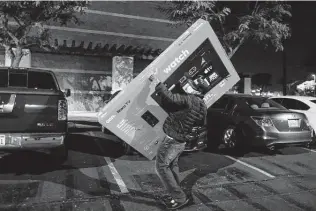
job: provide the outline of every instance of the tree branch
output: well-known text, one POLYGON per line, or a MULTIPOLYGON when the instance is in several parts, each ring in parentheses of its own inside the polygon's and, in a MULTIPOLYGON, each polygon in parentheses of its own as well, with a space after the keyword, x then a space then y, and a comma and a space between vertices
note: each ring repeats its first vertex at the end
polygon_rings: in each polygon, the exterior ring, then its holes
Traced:
POLYGON ((241 39, 240 40, 237 46, 233 49, 229 55, 228 56, 230 60, 232 57, 237 51, 244 42, 245 42, 246 38, 244 37, 241 39))
POLYGON ((223 39, 222 39, 224 43, 224 44, 228 49, 230 47, 228 43, 225 41, 224 37, 226 36, 226 32, 224 28, 224 23, 220 20, 219 19, 220 24, 221 28, 220 26, 223 36, 222 34, 223 39))
MULTIPOLYGON (((246 40, 246 35, 244 35, 240 40, 236 47, 234 48, 228 56, 231 59, 233 55, 237 52, 240 47, 246 40)), ((259 8, 258 1, 259 0, 257 0, 255 4, 254 8, 252 12, 252 16, 256 15, 254 14, 257 13, 259 8)))
POLYGON ((18 39, 8 28, 8 20, 7 15, 4 15, 4 19, 3 23, 4 21, 3 27, 4 31, 11 37, 17 46, 19 44, 19 40, 18 39))
MULTIPOLYGON (((63 10, 67 8, 67 5, 65 4, 63 4, 60 6, 61 7, 51 13, 48 18, 44 19, 44 21, 48 21, 47 20, 56 18, 61 14, 63 10)), ((39 20, 39 19, 44 13, 44 9, 41 14, 37 17, 38 22, 39 20)))
POLYGON ((5 25, 4 28, 4 29, 7 34, 12 38, 16 45, 17 44, 18 46, 19 42, 19 41, 17 37, 15 36, 14 35, 5 25))
POLYGON ((252 14, 252 17, 256 12, 257 14, 257 12, 259 8, 258 4, 258 0, 257 0, 254 7, 252 14))
POLYGON ((12 16, 16 22, 17 22, 20 27, 22 27, 22 23, 20 21, 16 16, 12 16))
POLYGON ((32 28, 32 26, 30 25, 26 26, 25 25, 24 31, 25 29, 25 32, 21 39, 21 40, 25 40, 27 36, 32 28))

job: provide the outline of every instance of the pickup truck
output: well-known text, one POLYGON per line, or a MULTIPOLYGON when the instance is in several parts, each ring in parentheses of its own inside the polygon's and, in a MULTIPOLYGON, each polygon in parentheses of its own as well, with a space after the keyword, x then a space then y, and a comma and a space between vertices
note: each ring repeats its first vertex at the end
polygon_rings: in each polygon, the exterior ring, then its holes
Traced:
POLYGON ((63 162, 67 159, 68 151, 65 142, 68 129, 67 124, 67 117, 68 109, 66 97, 70 96, 70 90, 61 91, 59 85, 53 72, 51 71, 29 68, 16 68, 0 67, 0 151, 9 152, 29 150, 43 151, 48 151, 55 161, 63 162))

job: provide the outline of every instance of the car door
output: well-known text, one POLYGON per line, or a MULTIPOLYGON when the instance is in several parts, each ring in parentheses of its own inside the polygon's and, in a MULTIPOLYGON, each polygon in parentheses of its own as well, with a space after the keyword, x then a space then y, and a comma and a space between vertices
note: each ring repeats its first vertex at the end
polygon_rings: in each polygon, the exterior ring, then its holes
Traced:
POLYGON ((227 111, 227 107, 231 101, 228 96, 223 96, 218 100, 209 108, 208 113, 208 124, 209 132, 215 135, 216 134, 223 130, 227 124, 227 123, 229 120, 229 112, 227 111))

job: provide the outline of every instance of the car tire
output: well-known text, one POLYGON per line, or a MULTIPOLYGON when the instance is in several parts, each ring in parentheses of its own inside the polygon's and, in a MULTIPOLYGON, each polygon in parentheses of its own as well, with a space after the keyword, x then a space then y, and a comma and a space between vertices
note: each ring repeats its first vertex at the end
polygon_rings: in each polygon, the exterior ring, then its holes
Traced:
POLYGON ((50 150, 50 153, 52 157, 54 162, 59 163, 64 163, 68 158, 68 150, 65 144, 64 145, 54 148, 50 150))
POLYGON ((278 149, 280 148, 274 147, 268 147, 266 149, 266 153, 269 155, 273 155, 271 156, 278 154, 278 149))
POLYGON ((213 134, 209 133, 207 135, 207 146, 205 150, 208 152, 214 152, 218 151, 219 147, 221 143, 220 142, 220 138, 217 136, 213 136, 213 134))
POLYGON ((223 131, 221 139, 222 142, 225 146, 227 148, 230 150, 234 150, 240 147, 240 135, 241 135, 238 129, 235 125, 230 125, 223 131))

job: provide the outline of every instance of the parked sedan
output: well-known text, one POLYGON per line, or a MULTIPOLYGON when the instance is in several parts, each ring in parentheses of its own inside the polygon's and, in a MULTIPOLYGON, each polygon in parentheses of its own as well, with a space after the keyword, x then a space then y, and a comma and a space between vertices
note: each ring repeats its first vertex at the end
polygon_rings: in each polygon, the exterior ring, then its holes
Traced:
POLYGON ((271 100, 264 97, 240 94, 225 94, 215 103, 208 109, 208 145, 211 149, 218 148, 219 144, 223 144, 229 148, 237 148, 245 145, 262 147, 266 147, 271 150, 272 150, 290 145, 301 145, 308 146, 311 142, 311 128, 304 114, 291 111, 271 100))
POLYGON ((314 135, 315 135, 316 127, 316 97, 304 96, 283 96, 279 97, 275 97, 269 98, 276 102, 280 104, 284 107, 288 109, 296 112, 300 112, 305 114, 308 120, 314 131, 314 135))

